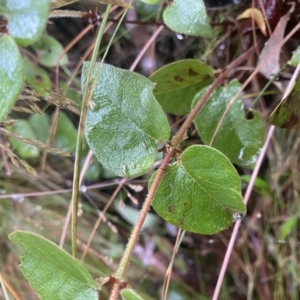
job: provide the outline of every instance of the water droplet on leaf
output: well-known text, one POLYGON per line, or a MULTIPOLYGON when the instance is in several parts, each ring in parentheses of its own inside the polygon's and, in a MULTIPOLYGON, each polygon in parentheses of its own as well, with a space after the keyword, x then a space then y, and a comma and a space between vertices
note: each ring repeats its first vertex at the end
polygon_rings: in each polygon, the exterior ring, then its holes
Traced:
POLYGON ((237 213, 235 213, 232 215, 234 223, 235 222, 241 220, 246 214, 247 213, 239 212, 237 213))

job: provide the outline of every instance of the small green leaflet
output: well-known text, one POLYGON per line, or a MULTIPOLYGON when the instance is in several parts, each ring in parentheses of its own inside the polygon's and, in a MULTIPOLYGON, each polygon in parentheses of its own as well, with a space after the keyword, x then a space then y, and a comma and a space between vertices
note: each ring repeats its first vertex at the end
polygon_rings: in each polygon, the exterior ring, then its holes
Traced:
MULTIPOLYGON (((227 157, 217 150, 208 146, 196 145, 188 148, 181 154, 181 161, 167 167, 156 192, 153 203, 153 208, 164 220, 188 231, 203 234, 213 234, 229 227, 233 222, 242 218, 245 214, 246 210, 241 193, 241 180, 236 170, 227 157)), ((156 174, 154 173, 149 184, 150 187, 156 174)))
POLYGON ((211 27, 208 19, 205 6, 202 0, 174 0, 171 5, 166 8, 163 14, 163 18, 166 25, 172 30, 176 32, 193 36, 200 36, 206 38, 211 37, 212 33, 211 27))

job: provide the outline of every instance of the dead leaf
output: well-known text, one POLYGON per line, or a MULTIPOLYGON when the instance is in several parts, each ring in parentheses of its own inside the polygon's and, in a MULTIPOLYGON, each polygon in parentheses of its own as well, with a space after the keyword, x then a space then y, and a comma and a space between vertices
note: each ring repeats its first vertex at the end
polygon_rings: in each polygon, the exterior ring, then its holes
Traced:
MULTIPOLYGON (((257 65, 259 65, 265 61, 270 53, 276 47, 280 44, 284 37, 284 33, 286 28, 287 23, 290 18, 290 13, 285 14, 287 15, 282 16, 275 29, 267 42, 266 42, 264 47, 260 54, 257 65)), ((278 73, 280 69, 280 61, 279 63, 280 51, 281 49, 279 48, 272 57, 267 60, 260 70, 260 73, 264 75, 267 79, 271 79, 274 75, 278 73)), ((282 92, 285 87, 283 87, 281 82, 273 82, 282 92)))
POLYGON ((254 8, 251 8, 247 9, 241 14, 237 17, 237 20, 248 18, 253 18, 263 35, 267 36, 267 30, 266 25, 263 14, 260 9, 254 8))

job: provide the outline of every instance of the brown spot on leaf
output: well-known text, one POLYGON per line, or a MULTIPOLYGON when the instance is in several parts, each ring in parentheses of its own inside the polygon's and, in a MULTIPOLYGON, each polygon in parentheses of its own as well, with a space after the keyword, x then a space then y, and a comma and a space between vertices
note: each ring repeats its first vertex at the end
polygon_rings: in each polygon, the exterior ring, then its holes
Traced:
POLYGON ((44 80, 43 79, 40 75, 35 75, 35 78, 37 82, 42 83, 43 83, 44 80))
POLYGON ((245 113, 245 117, 247 120, 251 120, 254 119, 254 113, 252 111, 248 110, 246 110, 245 113))
POLYGON ((182 82, 185 80, 183 78, 179 76, 176 76, 174 77, 175 81, 182 82))
POLYGON ((282 124, 280 127, 285 128, 293 128, 298 127, 294 125, 297 125, 299 126, 300 125, 299 122, 299 117, 295 115, 291 115, 289 120, 282 124))
POLYGON ((184 223, 183 219, 179 219, 179 226, 183 227, 182 226, 184 225, 184 223))
POLYGON ((199 73, 195 72, 191 67, 188 71, 189 76, 191 76, 191 77, 199 75, 199 73))
POLYGON ((171 205, 173 206, 169 206, 168 209, 169 212, 172 213, 175 211, 175 206, 171 205))
POLYGON ((188 206, 189 203, 186 201, 183 203, 183 206, 188 206))

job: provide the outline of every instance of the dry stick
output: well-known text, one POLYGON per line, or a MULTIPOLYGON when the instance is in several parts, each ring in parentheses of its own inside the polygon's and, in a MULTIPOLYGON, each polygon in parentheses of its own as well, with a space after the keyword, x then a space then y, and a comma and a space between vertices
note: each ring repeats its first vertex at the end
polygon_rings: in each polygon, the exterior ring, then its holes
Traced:
POLYGON ((184 136, 186 132, 191 125, 194 119, 209 97, 218 85, 221 84, 225 77, 227 73, 246 59, 256 50, 253 46, 250 48, 231 63, 228 66, 217 78, 201 98, 193 109, 172 140, 172 146, 176 148, 178 147, 184 136))
MULTIPOLYGON (((59 57, 56 65, 55 78, 55 87, 56 91, 59 91, 59 67, 61 58, 76 44, 78 40, 94 27, 93 25, 89 25, 77 36, 70 42, 59 57)), ((46 144, 51 144, 54 138, 56 132, 58 119, 60 110, 57 106, 53 117, 51 126, 50 127, 50 135, 47 139, 46 144)), ((47 154, 46 150, 45 152, 44 150, 41 161, 41 169, 44 170, 46 162, 47 154)))
MULTIPOLYGON (((88 56, 94 47, 95 43, 95 40, 86 51, 83 55, 81 59, 76 66, 76 67, 73 72, 71 77, 70 78, 67 83, 67 85, 68 89, 77 74, 81 66, 88 56)), ((105 32, 111 27, 113 23, 111 21, 107 26, 104 31, 105 32)), ((124 11, 125 10, 121 10, 116 16, 116 18, 119 18, 122 14, 124 11)), ((112 13, 116 7, 114 6, 111 11, 112 13)))
MULTIPOLYGON (((5 288, 7 288, 15 299, 18 300, 22 300, 21 296, 17 293, 10 283, 3 274, 0 273, 0 282, 2 286, 4 292, 5 294, 5 288)), ((8 296, 7 299, 9 299, 8 296)))
MULTIPOLYGON (((34 197, 50 195, 63 194, 69 193, 72 192, 72 189, 61 189, 63 190, 48 191, 40 192, 22 193, 14 194, 10 194, 0 195, 0 199, 5 199, 9 198, 22 197, 24 198, 29 197, 34 197)), ((86 190, 90 190, 102 188, 112 186, 118 185, 120 181, 119 179, 115 180, 112 180, 109 182, 95 184, 89 185, 91 186, 86 186, 86 190)), ((130 179, 126 179, 129 181, 130 181, 130 179)))
POLYGON ((263 3, 262 0, 259 0, 259 3, 261 7, 262 13, 263 11, 264 20, 266 23, 270 37, 272 34, 272 30, 270 25, 268 16, 267 16, 265 8, 263 3))
MULTIPOLYGON (((3 163, 4 166, 6 171, 5 173, 8 177, 9 176, 13 173, 12 172, 10 168, 10 166, 8 162, 6 153, 2 147, 0 147, 0 152, 2 157, 3 163)), ((3 143, 3 141, 0 135, 0 143, 4 144, 3 143)))
POLYGON ((132 71, 134 70, 141 59, 142 57, 145 53, 156 38, 160 32, 164 29, 164 25, 161 25, 155 30, 151 37, 148 41, 144 46, 137 57, 136 58, 132 64, 129 70, 132 71))
MULTIPOLYGON (((217 283, 212 300, 217 300, 219 295, 224 277, 227 267, 231 254, 237 235, 241 222, 242 221, 238 221, 235 225, 231 237, 224 259, 219 275, 217 283)), ((268 146, 270 140, 274 131, 275 127, 272 125, 270 128, 264 145, 258 159, 250 181, 246 192, 244 198, 244 203, 247 204, 249 198, 256 178, 261 165, 268 146)))
MULTIPOLYGON (((57 129, 58 119, 60 108, 58 107, 56 107, 50 126, 49 130, 50 134, 47 137, 47 139, 45 143, 47 145, 51 145, 53 141, 56 130, 57 129)), ((41 172, 44 172, 45 168, 47 155, 47 151, 45 150, 44 150, 42 155, 41 162, 41 172)))
MULTIPOLYGON (((58 58, 56 65, 55 76, 55 85, 56 91, 59 91, 59 72, 60 62, 63 57, 78 41, 92 29, 94 28, 94 25, 90 24, 90 25, 84 28, 80 33, 80 34, 75 37, 65 48, 58 58)), ((66 93, 67 89, 65 92, 66 93)))
POLYGON ((245 82, 239 90, 234 96, 228 104, 217 126, 210 143, 210 147, 214 141, 219 130, 221 126, 228 111, 244 88, 249 84, 252 79, 259 71, 264 65, 278 50, 280 48, 300 29, 300 22, 283 40, 275 49, 271 51, 264 61, 258 66, 257 67, 251 75, 245 82))
POLYGON ((123 178, 120 182, 118 186, 115 190, 106 204, 102 212, 100 213, 99 214, 98 218, 95 223, 91 233, 83 251, 80 261, 83 262, 88 251, 95 234, 106 212, 117 195, 124 184, 126 182, 127 178, 123 178))
MULTIPOLYGON (((240 227, 241 221, 238 221, 235 225, 228 246, 219 275, 212 300, 218 300, 218 298, 221 288, 225 274, 233 247, 240 227)), ((264 157, 268 146, 276 126, 271 125, 269 129, 267 137, 254 169, 248 186, 244 198, 244 203, 247 205, 256 178, 264 157)), ((300 70, 300 62, 296 69, 282 98, 283 101, 290 92, 300 70)))
POLYGON ((185 231, 184 232, 180 229, 179 229, 177 234, 176 241, 174 246, 174 250, 167 270, 166 273, 165 282, 164 280, 162 298, 163 300, 167 299, 167 295, 171 277, 173 265, 174 265, 175 257, 179 248, 180 244, 182 240, 183 235, 182 235, 185 231))

